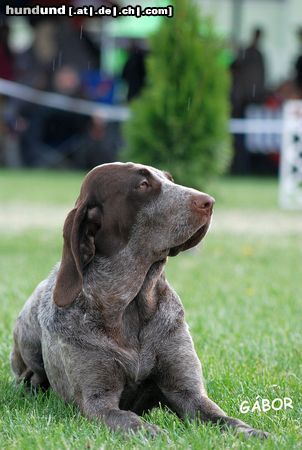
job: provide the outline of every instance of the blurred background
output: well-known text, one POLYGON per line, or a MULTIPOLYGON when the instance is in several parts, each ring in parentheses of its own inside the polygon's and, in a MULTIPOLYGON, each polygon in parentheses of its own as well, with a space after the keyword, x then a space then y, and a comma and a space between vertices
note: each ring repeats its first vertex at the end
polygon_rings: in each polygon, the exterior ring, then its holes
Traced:
MULTIPOLYGON (((193 132, 191 138, 182 139, 183 131, 175 130, 181 120, 201 131, 204 137, 215 135, 212 144, 218 148, 231 146, 231 154, 221 150, 220 170, 243 175, 277 175, 282 138, 281 131, 282 107, 288 99, 302 99, 302 12, 300 0, 191 0, 201 16, 187 35, 176 15, 173 19, 162 17, 85 18, 84 16, 73 18, 36 15, 7 17, 3 5, 0 20, 0 164, 5 167, 23 167, 89 169, 95 165, 123 158, 123 149, 131 146, 135 150, 124 153, 130 158, 165 166, 176 159, 170 146, 179 141, 184 149, 178 151, 180 163, 186 164, 186 159, 180 156, 198 139, 193 132), (166 154, 164 159, 155 151, 143 158, 135 147, 144 144, 143 139, 138 139, 124 122, 133 119, 137 131, 137 115, 141 116, 145 106, 130 109, 148 88, 157 92, 164 112, 157 118, 162 122, 169 122, 168 116, 175 118, 165 125, 165 135, 174 136, 164 150, 166 154), (202 123, 215 115, 215 107, 220 120, 214 127, 202 123), (182 95, 184 99, 170 109, 168 98, 182 95), (232 134, 231 142, 220 138, 222 127, 232 134), (202 42, 199 48, 190 45, 189 39, 195 39, 197 33, 202 42), (181 61, 182 66, 177 81, 170 76, 181 61), (171 61, 170 72, 164 66, 167 60, 171 61), (266 129, 260 125, 259 121, 268 120, 266 129), (191 106, 192 96, 200 98, 191 106), (174 57, 177 52, 181 54, 177 62, 174 57), (167 79, 158 81, 159 74, 167 79), (190 110, 190 118, 183 117, 190 110), (165 92, 160 92, 160 86, 165 87, 165 92), (60 94, 48 97, 46 93, 60 94), (164 46, 170 40, 172 46, 164 46), (70 99, 82 99, 78 103, 70 99), (204 107, 205 102, 213 104, 204 107)), ((95 6, 125 6, 127 1, 90 1, 95 6)), ((13 7, 33 6, 36 2, 15 0, 8 4, 13 7)), ((142 125, 145 135, 160 128, 154 122, 142 125)), ((41 6, 63 5, 59 0, 40 1, 41 6)), ((70 0, 63 3, 81 7, 85 2, 78 0, 70 0)), ((211 154, 212 150, 202 143, 198 151, 211 154)), ((164 6, 170 2, 150 1, 147 5, 164 6)), ((160 145, 152 138, 152 147, 160 145)), ((176 6, 187 2, 175 1, 176 6)), ((205 163, 197 158, 199 166, 205 163)), ((189 159, 194 159, 194 149, 189 159)), ((207 171, 200 167, 201 174, 207 171)))

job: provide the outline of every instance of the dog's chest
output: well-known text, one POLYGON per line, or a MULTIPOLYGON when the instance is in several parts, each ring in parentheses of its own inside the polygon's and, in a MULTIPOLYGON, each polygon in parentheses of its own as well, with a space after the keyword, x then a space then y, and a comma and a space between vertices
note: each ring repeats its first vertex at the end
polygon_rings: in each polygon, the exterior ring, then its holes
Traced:
POLYGON ((122 345, 116 346, 115 359, 118 365, 123 369, 128 380, 136 383, 142 381, 148 377, 154 369, 156 362, 157 346, 155 337, 152 331, 154 327, 153 327, 152 323, 144 324, 140 323, 139 318, 132 312, 130 321, 125 317, 123 329, 122 345))
POLYGON ((133 336, 125 339, 125 346, 117 346, 114 357, 116 362, 124 372, 126 377, 130 382, 139 383, 149 377, 155 367, 156 361, 156 346, 147 341, 144 336, 139 339, 133 336))
POLYGON ((149 377, 155 365, 155 352, 146 351, 142 350, 137 351, 133 350, 119 350, 119 351, 114 358, 116 362, 124 372, 126 379, 130 382, 139 383, 149 377))

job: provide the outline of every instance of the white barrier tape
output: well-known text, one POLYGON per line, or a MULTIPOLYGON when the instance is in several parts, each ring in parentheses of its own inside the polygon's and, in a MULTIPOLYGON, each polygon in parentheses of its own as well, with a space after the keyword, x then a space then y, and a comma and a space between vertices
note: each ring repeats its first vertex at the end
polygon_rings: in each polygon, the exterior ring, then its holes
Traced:
POLYGON ((283 121, 280 119, 231 119, 229 122, 229 129, 232 134, 272 134, 281 135, 283 131, 282 132, 283 126, 283 121))
POLYGON ((129 110, 127 107, 119 106, 115 106, 101 105, 95 102, 74 98, 60 94, 42 91, 14 82, 0 78, 0 94, 1 94, 43 106, 54 108, 90 116, 96 115, 105 120, 118 121, 125 121, 129 116, 129 110))
MULTIPOLYGON (((74 98, 60 94, 42 91, 30 87, 22 84, 0 78, 0 94, 1 94, 43 106, 69 111, 75 113, 92 116, 95 115, 105 120, 121 122, 127 120, 130 116, 130 112, 128 107, 118 106, 101 105, 95 102, 74 98)), ((282 134, 282 120, 278 119, 231 119, 229 122, 229 131, 233 134, 282 134)))

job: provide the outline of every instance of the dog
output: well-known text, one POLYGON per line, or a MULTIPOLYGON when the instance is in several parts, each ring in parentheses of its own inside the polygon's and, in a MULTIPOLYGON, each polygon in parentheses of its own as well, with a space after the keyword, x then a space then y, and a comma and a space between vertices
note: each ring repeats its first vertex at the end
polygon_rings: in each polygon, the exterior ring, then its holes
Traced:
POLYGON ((197 245, 205 236, 210 225, 214 201, 209 195, 174 183, 170 174, 148 166, 130 163, 111 163, 95 167, 85 178, 75 205, 66 218, 63 231, 64 242, 61 262, 54 269, 48 278, 40 283, 25 305, 18 318, 14 331, 14 345, 11 355, 11 366, 17 382, 22 382, 34 389, 51 387, 65 402, 75 402, 86 417, 99 420, 111 429, 127 432, 143 429, 154 435, 159 431, 157 426, 144 422, 140 415, 159 405, 166 406, 180 417, 215 423, 223 427, 231 427, 249 436, 267 437, 267 433, 255 429, 240 420, 230 417, 207 396, 202 376, 202 370, 185 319, 181 301, 166 279, 164 269, 168 256, 174 256, 197 245))

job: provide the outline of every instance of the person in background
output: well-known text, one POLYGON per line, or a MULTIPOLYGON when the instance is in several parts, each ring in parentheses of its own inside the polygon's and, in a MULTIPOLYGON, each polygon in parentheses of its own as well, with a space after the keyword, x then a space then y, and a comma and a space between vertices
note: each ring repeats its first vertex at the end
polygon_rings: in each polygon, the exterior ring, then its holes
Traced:
POLYGON ((297 87, 300 92, 301 96, 302 94, 302 27, 300 27, 297 32, 298 40, 299 38, 300 50, 300 55, 297 57, 295 65, 296 72, 295 81, 297 87))
MULTIPOLYGON (((20 165, 20 158, 18 144, 13 128, 7 118, 11 102, 10 98, 0 93, 0 164, 6 166, 11 166, 16 167, 20 165)), ((0 16, 0 79, 12 81, 15 79, 15 57, 9 46, 9 40, 10 28, 4 17, 0 16)))
POLYGON ((127 100, 130 101, 134 98, 139 95, 144 84, 145 80, 146 71, 145 66, 145 52, 138 46, 137 42, 133 41, 128 52, 128 57, 123 69, 122 74, 122 78, 127 82, 128 88, 127 100))
POLYGON ((0 23, 0 78, 10 80, 14 80, 14 60, 13 55, 10 49, 8 44, 9 32, 9 28, 8 24, 4 22, 5 23, 0 23))
MULTIPOLYGON (((21 146, 24 165, 34 167, 56 167, 90 169, 98 164, 114 161, 120 144, 117 138, 119 134, 117 124, 106 124, 99 117, 77 114, 70 111, 33 105, 34 111, 29 111, 30 118, 24 131, 21 135, 21 146)), ((80 73, 74 67, 65 65, 58 69, 54 74, 52 90, 64 96, 82 98, 80 73)))
POLYGON ((51 85, 54 72, 53 63, 58 51, 57 36, 57 30, 56 23, 53 18, 44 17, 32 27, 33 33, 33 41, 31 47, 25 51, 18 54, 16 61, 17 77, 17 81, 21 83, 37 89, 46 90, 50 90, 51 85))
MULTIPOLYGON (((79 139, 87 129, 89 118, 69 111, 39 105, 25 104, 20 111, 20 115, 26 125, 20 136, 21 152, 24 165, 34 167, 56 167, 68 165, 72 166, 74 154, 76 152, 79 139)), ((81 97, 81 83, 79 75, 76 69, 70 66, 63 66, 54 73, 51 90, 68 97, 81 97)))
POLYGON ((250 43, 246 48, 240 50, 235 60, 231 66, 232 82, 232 95, 233 117, 243 117, 246 106, 252 103, 259 103, 263 101, 265 96, 265 64, 263 55, 260 48, 263 32, 259 27, 253 30, 250 43))
MULTIPOLYGON (((239 50, 238 54, 230 68, 232 81, 231 95, 232 117, 237 118, 241 118, 245 117, 246 108, 251 104, 262 103, 265 99, 266 92, 265 89, 265 66, 264 57, 260 49, 261 41, 264 32, 259 28, 255 28, 252 33, 251 39, 249 45, 245 48, 239 50)), ((235 151, 231 169, 233 173, 249 173, 251 169, 251 164, 250 155, 245 147, 244 135, 237 134, 234 139, 234 145, 235 151)))

